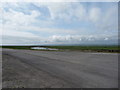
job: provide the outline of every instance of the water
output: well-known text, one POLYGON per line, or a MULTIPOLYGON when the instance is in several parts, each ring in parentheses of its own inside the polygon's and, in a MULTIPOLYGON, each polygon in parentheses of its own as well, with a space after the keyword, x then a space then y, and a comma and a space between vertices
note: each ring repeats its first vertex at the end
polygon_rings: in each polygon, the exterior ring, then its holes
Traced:
POLYGON ((57 49, 49 48, 41 47, 31 47, 31 49, 42 50, 59 50, 57 49))

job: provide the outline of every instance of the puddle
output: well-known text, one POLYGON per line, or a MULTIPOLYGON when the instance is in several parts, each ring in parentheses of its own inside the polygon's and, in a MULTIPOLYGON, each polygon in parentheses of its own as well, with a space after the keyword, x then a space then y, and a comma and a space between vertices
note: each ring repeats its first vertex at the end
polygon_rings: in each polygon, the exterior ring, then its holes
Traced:
POLYGON ((49 48, 41 47, 31 47, 31 49, 40 50, 59 50, 57 49, 49 48))

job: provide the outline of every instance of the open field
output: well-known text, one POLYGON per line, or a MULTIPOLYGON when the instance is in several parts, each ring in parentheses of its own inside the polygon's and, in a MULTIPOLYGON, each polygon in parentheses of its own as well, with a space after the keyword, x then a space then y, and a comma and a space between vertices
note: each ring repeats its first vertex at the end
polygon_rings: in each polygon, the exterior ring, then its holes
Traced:
POLYGON ((31 46, 0 46, 3 48, 16 49, 23 49, 30 50, 31 48, 31 46))
POLYGON ((16 88, 18 87, 23 88, 21 87, 28 88, 76 88, 117 88, 118 86, 118 54, 116 53, 101 53, 89 52, 69 51, 51 51, 53 52, 47 51, 42 51, 28 50, 8 49, 4 49, 3 47, 2 56, 2 63, 3 69, 2 67, 3 72, 3 76, 2 81, 3 88, 16 88))
POLYGON ((120 47, 119 46, 2 46, 2 48, 6 48, 17 49, 23 49, 30 50, 31 48, 32 47, 40 47, 53 48, 61 50, 65 51, 64 50, 78 51, 88 51, 92 52, 90 51, 101 52, 120 52, 120 47))
POLYGON ((93 51, 106 52, 117 52, 118 50, 118 46, 45 46, 51 48, 61 49, 66 50, 64 49, 71 50, 77 50, 86 51, 84 50, 89 51, 93 51))

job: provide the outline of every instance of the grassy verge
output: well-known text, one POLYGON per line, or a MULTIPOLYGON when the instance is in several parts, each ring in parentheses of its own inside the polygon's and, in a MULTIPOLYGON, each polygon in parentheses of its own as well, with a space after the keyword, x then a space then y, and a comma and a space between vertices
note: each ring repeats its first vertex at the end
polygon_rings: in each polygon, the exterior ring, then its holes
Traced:
MULTIPOLYGON (((58 49, 64 51, 64 50, 75 51, 89 51, 102 52, 119 52, 120 54, 120 50, 119 46, 41 46, 39 47, 53 48, 58 49)), ((2 46, 2 48, 6 48, 15 49, 22 49, 31 50, 31 47, 35 47, 35 46, 2 46)), ((36 48, 37 47, 39 46, 36 46, 36 48)), ((43 51, 45 51, 44 49, 43 51)))
POLYGON ((66 50, 70 50, 75 51, 73 50, 77 51, 75 50, 80 51, 91 51, 104 52, 120 52, 120 50, 118 46, 47 46, 45 47, 52 48, 61 49, 66 50))

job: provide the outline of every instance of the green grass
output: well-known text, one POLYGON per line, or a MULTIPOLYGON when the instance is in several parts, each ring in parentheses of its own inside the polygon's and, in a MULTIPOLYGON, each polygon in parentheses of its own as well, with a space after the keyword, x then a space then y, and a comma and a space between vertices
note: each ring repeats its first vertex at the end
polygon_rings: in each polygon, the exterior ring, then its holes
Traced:
MULTIPOLYGON (((90 51, 103 52, 120 52, 120 48, 117 46, 40 46, 43 47, 52 48, 59 49, 65 51, 63 50, 77 51, 90 51)), ((36 47, 34 46, 2 46, 2 48, 6 48, 17 49, 22 49, 31 50, 31 47, 36 47)))
POLYGON ((119 48, 116 46, 46 46, 44 47, 53 48, 60 49, 64 49, 77 50, 100 50, 101 49, 106 50, 110 49, 108 50, 117 50, 119 48))
POLYGON ((105 52, 118 52, 119 51, 119 47, 117 46, 47 46, 45 47, 52 48, 60 49, 67 50, 71 50, 84 51, 92 51, 105 52))
POLYGON ((13 49, 23 49, 30 50, 31 48, 31 46, 2 46, 2 48, 6 48, 13 49))

